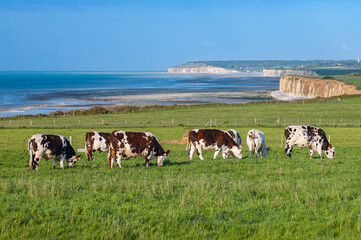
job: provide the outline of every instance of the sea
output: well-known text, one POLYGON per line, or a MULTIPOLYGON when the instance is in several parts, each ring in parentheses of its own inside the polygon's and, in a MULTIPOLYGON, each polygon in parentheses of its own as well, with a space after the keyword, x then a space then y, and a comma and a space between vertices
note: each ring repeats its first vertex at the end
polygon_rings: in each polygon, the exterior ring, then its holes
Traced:
POLYGON ((64 111, 95 106, 130 105, 136 105, 140 106, 158 104, 164 105, 181 104, 222 103, 242 103, 252 101, 261 101, 273 99, 269 93, 279 88, 279 77, 267 77, 245 74, 179 74, 163 72, 0 72, 0 116, 4 117, 8 116, 33 114, 47 114, 56 110, 64 111))

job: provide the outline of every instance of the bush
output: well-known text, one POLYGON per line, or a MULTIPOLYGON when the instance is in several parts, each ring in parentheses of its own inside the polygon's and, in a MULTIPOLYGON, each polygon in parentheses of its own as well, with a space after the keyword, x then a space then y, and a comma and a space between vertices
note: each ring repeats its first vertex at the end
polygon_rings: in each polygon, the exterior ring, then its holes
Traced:
POLYGON ((330 79, 335 80, 335 78, 331 76, 325 76, 321 79, 330 79))

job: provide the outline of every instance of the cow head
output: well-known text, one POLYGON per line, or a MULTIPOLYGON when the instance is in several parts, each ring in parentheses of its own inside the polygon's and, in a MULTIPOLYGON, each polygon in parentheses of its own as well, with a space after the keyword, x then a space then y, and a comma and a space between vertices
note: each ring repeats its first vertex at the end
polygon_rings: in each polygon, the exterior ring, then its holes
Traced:
POLYGON ((170 151, 168 149, 168 151, 163 154, 164 155, 157 156, 157 165, 159 166, 163 166, 163 163, 166 158, 169 154, 170 151))
POLYGON ((271 150, 271 147, 268 147, 262 151, 263 157, 266 157, 267 156, 269 151, 271 150))
POLYGON ((73 167, 78 160, 79 160, 81 155, 74 155, 76 156, 72 156, 69 160, 68 158, 67 163, 69 167, 73 167))
POLYGON ((232 156, 236 157, 240 159, 242 159, 243 158, 242 153, 242 146, 238 145, 231 147, 228 152, 231 152, 232 156))
POLYGON ((324 150, 325 154, 326 154, 327 158, 331 159, 335 157, 335 149, 330 143, 327 149, 328 150, 324 150))

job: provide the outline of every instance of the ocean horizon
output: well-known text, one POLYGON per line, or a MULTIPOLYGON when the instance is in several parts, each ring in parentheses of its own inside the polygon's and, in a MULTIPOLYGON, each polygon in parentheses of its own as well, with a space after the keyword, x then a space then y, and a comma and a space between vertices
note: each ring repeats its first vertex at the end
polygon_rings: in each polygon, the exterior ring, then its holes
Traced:
POLYGON ((97 72, 81 71, 77 72, 53 71, 35 72, 25 71, 23 72, 0 72, 0 116, 10 116, 28 114, 47 114, 56 110, 65 111, 80 108, 88 108, 94 106, 131 105, 141 106, 155 104, 163 105, 182 104, 217 103, 243 103, 251 101, 259 101, 272 99, 269 92, 279 89, 279 77, 250 76, 246 74, 179 74, 164 72, 97 72))

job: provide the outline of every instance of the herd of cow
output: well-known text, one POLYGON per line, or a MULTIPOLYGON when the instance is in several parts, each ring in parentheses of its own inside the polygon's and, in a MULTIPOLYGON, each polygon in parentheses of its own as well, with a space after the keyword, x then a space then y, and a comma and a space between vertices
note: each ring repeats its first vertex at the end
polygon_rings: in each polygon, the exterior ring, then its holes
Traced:
MULTIPOLYGON (((127 159, 131 157, 143 156, 147 167, 150 160, 156 158, 158 166, 162 166, 164 161, 169 154, 169 150, 165 151, 154 134, 147 132, 129 132, 116 130, 111 133, 105 133, 93 131, 86 133, 85 140, 85 154, 89 161, 94 161, 94 152, 108 152, 108 160, 111 168, 113 168, 114 160, 121 168, 121 157, 127 159)), ((202 150, 206 150, 215 149, 214 160, 221 151, 223 159, 230 156, 242 159, 242 154, 241 137, 237 131, 232 129, 225 131, 213 129, 194 129, 189 132, 188 137, 187 149, 191 160, 195 151, 201 160, 205 160, 202 155, 202 150)), ((34 134, 28 141, 28 148, 30 156, 29 165, 30 169, 37 170, 41 158, 44 157, 46 160, 53 159, 53 165, 56 169, 57 162, 60 161, 60 168, 64 169, 64 160, 66 160, 68 166, 71 167, 80 159, 80 155, 76 154, 68 139, 60 135, 34 134)), ((309 157, 311 159, 314 149, 318 154, 322 159, 322 149, 330 160, 335 156, 335 152, 334 147, 330 145, 323 130, 317 127, 311 126, 289 126, 285 128, 285 137, 286 141, 285 154, 287 158, 292 156, 292 150, 294 145, 300 148, 310 147, 309 157)), ((247 135, 247 145, 249 149, 251 157, 256 153, 256 157, 266 157, 271 148, 266 146, 264 133, 256 129, 251 129, 247 135)))

